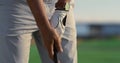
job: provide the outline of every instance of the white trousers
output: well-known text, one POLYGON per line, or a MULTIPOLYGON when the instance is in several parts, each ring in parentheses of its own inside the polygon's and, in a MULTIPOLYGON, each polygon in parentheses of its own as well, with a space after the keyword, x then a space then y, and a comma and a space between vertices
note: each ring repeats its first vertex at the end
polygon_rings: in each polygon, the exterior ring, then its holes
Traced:
MULTIPOLYGON (((33 33, 28 33, 15 36, 0 36, 0 63, 28 63, 29 59, 30 46, 31 42, 32 34, 35 37, 36 41, 35 41, 39 52, 42 60, 42 63, 53 63, 52 59, 51 61, 48 55, 48 53, 44 46, 43 47, 43 43, 40 39, 40 35, 39 37, 36 31, 36 34, 35 32, 33 33)), ((77 63, 77 51, 76 36, 75 22, 72 10, 70 11, 69 11, 66 23, 65 32, 62 38, 62 43, 63 51, 65 51, 61 54, 58 54, 58 58, 61 62, 62 63, 77 63)))

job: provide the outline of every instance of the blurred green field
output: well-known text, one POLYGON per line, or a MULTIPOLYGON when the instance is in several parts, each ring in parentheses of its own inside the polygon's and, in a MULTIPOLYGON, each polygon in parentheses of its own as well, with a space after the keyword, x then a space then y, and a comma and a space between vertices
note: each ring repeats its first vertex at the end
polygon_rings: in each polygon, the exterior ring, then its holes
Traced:
MULTIPOLYGON (((78 63, 120 63, 120 40, 118 39, 100 39, 102 40, 96 39, 90 39, 86 40, 78 41, 78 63)), ((29 63, 41 63, 40 58, 39 58, 37 50, 35 45, 31 45, 30 59, 29 63)))

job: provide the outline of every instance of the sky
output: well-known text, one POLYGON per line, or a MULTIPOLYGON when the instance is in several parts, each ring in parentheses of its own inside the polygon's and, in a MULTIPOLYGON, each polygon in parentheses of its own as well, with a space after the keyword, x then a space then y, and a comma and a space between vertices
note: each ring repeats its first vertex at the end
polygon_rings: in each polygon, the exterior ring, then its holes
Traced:
POLYGON ((103 22, 109 23, 107 22, 111 23, 109 22, 114 23, 120 23, 120 0, 75 0, 75 9, 74 7, 75 20, 78 22, 84 22, 82 21, 87 22, 96 22, 100 23, 102 22, 105 23, 103 22))

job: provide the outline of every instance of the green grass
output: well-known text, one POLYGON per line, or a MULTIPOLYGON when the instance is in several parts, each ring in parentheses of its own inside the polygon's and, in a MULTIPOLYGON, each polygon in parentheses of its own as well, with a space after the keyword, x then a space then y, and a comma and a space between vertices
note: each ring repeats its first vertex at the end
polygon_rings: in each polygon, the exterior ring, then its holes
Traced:
POLYGON ((30 51, 31 49, 30 53, 30 56, 29 63, 41 63, 40 58, 36 47, 33 43, 33 45, 31 45, 30 51))
POLYGON ((80 42, 80 44, 78 46, 78 58, 79 62, 77 63, 120 63, 120 40, 114 39, 110 39, 104 40, 106 39, 102 40, 87 40, 80 42))
MULTIPOLYGON (((118 39, 102 39, 104 40, 92 39, 93 40, 88 39, 90 40, 77 41, 79 42, 78 45, 78 63, 120 63, 120 40, 118 39)), ((35 45, 32 45, 31 48, 30 58, 30 62, 28 63, 40 63, 40 58, 39 58, 37 50, 35 45)))

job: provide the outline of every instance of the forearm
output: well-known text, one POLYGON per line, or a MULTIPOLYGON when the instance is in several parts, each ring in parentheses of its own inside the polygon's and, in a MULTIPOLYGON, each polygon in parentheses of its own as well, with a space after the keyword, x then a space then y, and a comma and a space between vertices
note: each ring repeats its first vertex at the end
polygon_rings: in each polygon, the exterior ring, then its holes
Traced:
POLYGON ((40 27, 38 28, 42 30, 40 31, 44 31, 46 28, 50 28, 51 26, 48 19, 47 14, 46 14, 44 5, 43 0, 27 0, 29 6, 33 14, 38 27, 40 27))

